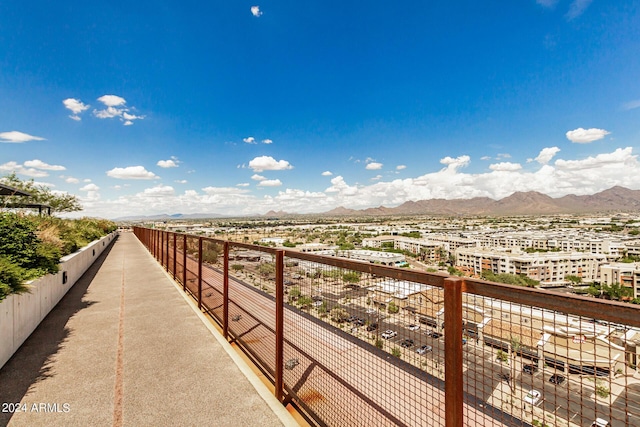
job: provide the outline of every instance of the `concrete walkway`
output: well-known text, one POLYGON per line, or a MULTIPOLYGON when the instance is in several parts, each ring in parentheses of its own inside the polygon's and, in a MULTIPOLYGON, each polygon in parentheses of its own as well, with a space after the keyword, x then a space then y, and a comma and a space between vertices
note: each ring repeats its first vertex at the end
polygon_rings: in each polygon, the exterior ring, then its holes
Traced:
POLYGON ((202 317, 185 298, 133 234, 123 232, 110 249, 106 251, 60 302, 0 372, 0 426, 266 426, 297 425, 288 412, 238 358, 215 330, 202 321, 202 317))

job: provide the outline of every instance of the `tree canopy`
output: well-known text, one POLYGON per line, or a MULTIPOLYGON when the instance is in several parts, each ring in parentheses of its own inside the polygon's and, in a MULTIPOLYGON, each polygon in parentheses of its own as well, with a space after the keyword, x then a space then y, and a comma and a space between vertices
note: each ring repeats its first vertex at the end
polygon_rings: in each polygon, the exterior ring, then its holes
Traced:
POLYGON ((66 193, 54 192, 49 188, 43 185, 35 183, 33 179, 26 181, 20 180, 14 172, 5 176, 0 179, 3 183, 12 187, 22 190, 31 194, 31 197, 23 196, 9 196, 2 198, 2 204, 6 207, 22 204, 39 204, 49 206, 52 212, 73 212, 82 210, 82 206, 76 196, 66 193))

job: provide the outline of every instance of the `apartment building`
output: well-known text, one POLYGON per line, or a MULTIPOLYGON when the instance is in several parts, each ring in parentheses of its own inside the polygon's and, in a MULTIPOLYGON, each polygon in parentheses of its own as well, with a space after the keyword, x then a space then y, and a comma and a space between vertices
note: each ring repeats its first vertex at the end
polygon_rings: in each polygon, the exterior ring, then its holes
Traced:
POLYGON ((637 263, 614 263, 603 265, 601 267, 601 282, 604 284, 611 285, 614 283, 619 283, 623 286, 633 289, 633 297, 636 298, 640 297, 640 263, 636 262, 637 263))
POLYGON ((540 281, 542 286, 559 286, 567 283, 566 276, 571 275, 582 278, 583 282, 591 282, 599 279, 599 267, 607 261, 605 255, 576 252, 540 252, 528 253, 516 248, 460 248, 455 252, 456 258, 456 266, 466 269, 476 275, 480 275, 483 270, 489 270, 496 274, 506 273, 511 274, 522 274, 534 280, 540 281))

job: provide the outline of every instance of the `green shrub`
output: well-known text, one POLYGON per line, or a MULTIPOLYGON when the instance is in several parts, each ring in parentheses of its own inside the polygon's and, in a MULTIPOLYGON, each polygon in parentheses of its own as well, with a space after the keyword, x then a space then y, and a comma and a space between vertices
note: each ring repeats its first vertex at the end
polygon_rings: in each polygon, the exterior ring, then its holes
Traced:
POLYGON ((23 282, 51 273, 56 273, 59 268, 60 257, 74 252, 84 246, 116 229, 117 225, 110 221, 85 218, 76 220, 18 214, 9 212, 0 212, 0 300, 12 293, 20 293, 28 290, 23 282))

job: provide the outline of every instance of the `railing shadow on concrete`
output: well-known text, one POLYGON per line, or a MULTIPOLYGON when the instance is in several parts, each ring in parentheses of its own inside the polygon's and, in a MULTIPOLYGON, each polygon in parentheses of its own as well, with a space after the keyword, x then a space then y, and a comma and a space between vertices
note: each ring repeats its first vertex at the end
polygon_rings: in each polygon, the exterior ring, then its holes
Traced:
POLYGON ((220 324, 225 338, 238 344, 273 383, 275 394, 282 403, 294 403, 314 425, 555 425, 562 426, 587 425, 600 416, 639 426, 640 409, 634 406, 637 351, 631 346, 634 328, 640 328, 640 309, 632 305, 546 291, 371 264, 351 260, 144 228, 133 228, 136 235, 174 279, 197 301, 199 307, 220 324))
MULTIPOLYGON (((56 306, 56 310, 48 314, 22 345, 0 370, 0 402, 13 403, 22 401, 32 385, 51 377, 50 361, 60 350, 69 336, 70 331, 67 325, 69 320, 79 312, 91 306, 95 303, 85 298, 88 288, 103 264, 113 247, 113 243, 117 240, 117 235, 105 248, 92 264, 67 292, 56 306)), ((13 416, 12 411, 0 411, 0 425, 7 425, 13 416)))

